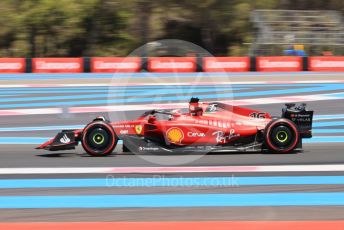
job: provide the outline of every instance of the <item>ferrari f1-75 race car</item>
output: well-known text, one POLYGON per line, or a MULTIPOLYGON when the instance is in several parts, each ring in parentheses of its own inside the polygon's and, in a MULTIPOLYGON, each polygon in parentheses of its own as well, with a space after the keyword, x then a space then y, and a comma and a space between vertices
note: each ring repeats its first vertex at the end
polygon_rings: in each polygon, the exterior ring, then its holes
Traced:
POLYGON ((269 113, 232 105, 217 102, 205 103, 200 103, 198 98, 191 98, 189 105, 189 111, 171 110, 153 110, 145 112, 135 120, 131 121, 110 122, 103 117, 97 117, 83 129, 77 130, 63 130, 52 139, 36 148, 54 151, 74 149, 80 141, 86 153, 92 156, 105 156, 111 154, 115 148, 119 140, 123 140, 123 150, 138 153, 184 153, 236 151, 241 152, 249 151, 255 152, 289 153, 302 148, 302 138, 312 138, 312 127, 313 111, 306 110, 306 104, 297 105, 293 104, 288 104, 283 108, 281 117, 272 117, 269 113))

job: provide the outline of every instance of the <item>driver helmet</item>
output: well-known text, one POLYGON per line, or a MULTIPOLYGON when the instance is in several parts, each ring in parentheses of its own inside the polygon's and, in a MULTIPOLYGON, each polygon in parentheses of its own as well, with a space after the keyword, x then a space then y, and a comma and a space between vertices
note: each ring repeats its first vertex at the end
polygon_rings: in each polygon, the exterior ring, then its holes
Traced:
POLYGON ((201 107, 199 107, 199 98, 196 98, 192 97, 189 102, 189 113, 193 116, 198 116, 202 115, 203 111, 201 107))

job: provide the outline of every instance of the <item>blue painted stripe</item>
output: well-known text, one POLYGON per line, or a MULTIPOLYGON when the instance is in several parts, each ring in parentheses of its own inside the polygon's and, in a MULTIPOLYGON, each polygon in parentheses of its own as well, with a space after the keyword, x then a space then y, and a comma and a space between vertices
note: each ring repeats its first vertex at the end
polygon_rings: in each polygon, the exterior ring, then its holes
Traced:
POLYGON ((344 176, 276 176, 272 177, 191 177, 187 178, 183 177, 169 178, 162 177, 144 178, 115 178, 111 177, 105 178, 91 178, 61 179, 0 179, 0 188, 4 189, 15 188, 73 188, 106 187, 193 187, 206 186, 211 187, 215 186, 217 187, 221 186, 232 187, 241 186, 274 185, 317 185, 344 184, 344 176))
POLYGON ((15 96, 17 95, 11 94, 6 94, 6 91, 5 94, 1 93, 0 92, 1 97, 10 97, 15 96))
POLYGON ((314 122, 313 124, 313 128, 324 127, 339 126, 344 126, 344 121, 328 121, 324 122, 314 122))
MULTIPOLYGON (((157 98, 159 102, 166 101, 174 101, 172 102, 181 101, 185 101, 189 100, 192 95, 188 94, 189 95, 174 95, 170 96, 162 95, 155 95, 155 97, 140 98, 134 97, 114 99, 107 99, 107 98, 96 100, 91 100, 79 101, 81 100, 73 101, 61 101, 43 102, 27 103, 5 104, 0 105, 0 108, 24 108, 39 107, 54 106, 58 106, 91 105, 98 104, 96 105, 105 104, 116 104, 139 103, 150 103, 156 101, 157 98)), ((220 99, 224 98, 229 99, 235 96, 231 91, 230 93, 221 93, 202 95, 198 95, 200 94, 194 95, 204 99, 220 99)))
POLYGON ((329 115, 314 115, 314 119, 312 120, 316 120, 315 121, 317 120, 328 119, 342 119, 344 118, 344 114, 331 114, 329 115))
MULTIPOLYGON (((119 103, 150 102, 155 98, 132 98, 134 97, 123 99, 105 99, 109 96, 118 97, 125 95, 127 96, 132 94, 136 96, 137 92, 127 92, 125 93, 117 93, 112 95, 106 94, 80 95, 70 95, 43 97, 29 97, 21 99, 16 98, 4 99, 0 100, 4 102, 33 101, 56 100, 66 100, 73 99, 77 101, 50 102, 9 104, 0 105, 0 108, 36 107, 49 106, 56 106, 61 105, 68 106, 77 104, 80 105, 107 104, 105 103, 119 103), (80 101, 80 99, 89 99, 92 98, 105 98, 101 100, 90 100, 80 101)), ((176 93, 175 89, 161 89, 161 85, 157 91, 149 91, 141 92, 140 95, 146 96, 159 95, 159 100, 164 101, 164 100, 175 101, 183 101, 189 99, 190 95, 185 95, 169 96, 165 94, 171 93, 184 94, 186 93, 191 94, 197 93, 198 96, 204 99, 225 98, 233 98, 233 93, 227 93, 217 92, 213 95, 201 94, 209 92, 216 91, 216 87, 210 88, 203 88, 191 90, 186 90, 186 92, 178 87, 178 91, 176 93)), ((244 97, 257 96, 278 95, 282 94, 283 95, 299 93, 326 91, 344 89, 344 84, 324 84, 313 87, 309 87, 285 89, 280 89, 234 93, 234 96, 238 98, 244 97)), ((338 93, 340 94, 330 94, 339 98, 344 98, 344 94, 338 93)), ((234 91, 242 89, 233 87, 234 91)))
MULTIPOLYGON (((114 92, 118 93, 129 92, 129 90, 121 89, 122 90, 116 89, 117 90, 111 89, 110 91, 106 89, 100 90, 93 90, 91 89, 87 90, 54 90, 38 91, 34 90, 28 91, 21 91, 9 92, 13 94, 10 95, 5 93, 10 93, 8 92, 0 92, 0 94, 1 98, 12 97, 25 97, 26 99, 26 95, 37 94, 38 94, 42 97, 44 97, 44 94, 49 94, 47 95, 56 94, 69 94, 69 95, 77 93, 80 94, 85 93, 114 93, 114 92)), ((134 92, 138 93, 142 91, 140 90, 130 90, 130 92, 134 92)), ((5 101, 7 100, 3 99, 4 102, 7 102, 5 101)))
MULTIPOLYGON (((172 89, 168 89, 162 88, 164 89, 160 89, 145 91, 138 91, 134 90, 134 91, 130 90, 121 92, 113 92, 113 90, 108 91, 107 93, 91 94, 79 95, 81 94, 75 95, 70 95, 48 96, 43 96, 12 98, 0 98, 0 102, 22 102, 40 101, 63 100, 67 100, 71 99, 75 100, 80 99, 103 98, 123 97, 139 95, 140 96, 153 96, 169 94, 187 94, 212 93, 217 94, 219 89, 215 88, 192 88, 185 90, 177 88, 172 89)), ((242 88, 232 89, 228 87, 227 91, 238 90, 242 88)), ((224 89, 221 89, 222 93, 224 89)), ((124 98, 120 100, 125 100, 124 98)))
POLYGON ((277 87, 293 87, 291 88, 300 87, 322 87, 325 85, 338 85, 336 84, 281 84, 268 84, 270 85, 262 84, 221 84, 219 85, 177 85, 179 86, 171 85, 158 85, 118 86, 91 86, 69 87, 39 87, 21 88, 23 87, 4 88, 0 87, 1 90, 0 95, 7 96, 6 94, 11 93, 18 95, 26 94, 31 93, 39 94, 50 93, 62 93, 85 92, 105 92, 110 91, 114 92, 131 91, 135 90, 138 91, 142 91, 154 89, 161 89, 162 87, 165 89, 173 89, 177 88, 186 90, 190 90, 190 88, 214 88, 218 89, 225 88, 231 88, 237 90, 241 90, 245 89, 252 88, 252 92, 254 88, 266 87, 270 88, 277 87))
MULTIPOLYGON (((169 89, 172 89, 177 87, 180 88, 189 89, 190 87, 205 88, 213 87, 217 88, 230 87, 245 88, 250 87, 270 87, 281 86, 291 87, 290 84, 273 84, 269 85, 261 84, 232 84, 228 83, 214 84, 209 84, 195 85, 191 83, 190 84, 180 85, 134 85, 112 86, 113 85, 105 86, 107 85, 101 86, 87 86, 89 85, 81 86, 71 86, 49 87, 7 87, 3 88, 0 84, 1 91, 19 92, 34 91, 49 91, 57 90, 55 91, 84 90, 127 90, 131 89, 135 90, 158 89, 162 87, 169 89)), ((293 84, 292 86, 298 86, 302 87, 307 86, 322 86, 325 84, 293 84)), ((333 85, 332 83, 328 85, 333 85)))
POLYGON ((344 93, 342 92, 338 93, 333 93, 329 95, 340 99, 344 98, 344 93))
MULTIPOLYGON (((188 94, 183 96, 183 92, 178 91, 175 90, 174 93, 180 93, 180 95, 166 96, 157 94, 156 95, 154 91, 148 92, 140 95, 147 95, 152 92, 155 97, 141 98, 133 97, 138 93, 134 93, 132 97, 125 98, 111 99, 107 99, 108 94, 104 95, 95 95, 94 97, 98 98, 99 97, 105 99, 95 100, 90 100, 91 95, 67 96, 59 96, 59 99, 77 99, 75 98, 84 99, 90 99, 83 101, 78 100, 74 101, 60 101, 44 102, 24 103, 8 104, 4 104, 0 105, 0 108, 16 108, 23 107, 21 108, 33 107, 56 106, 66 106, 83 105, 87 105, 115 103, 122 103, 126 104, 127 103, 150 102, 154 102, 154 100, 159 99, 159 101, 169 100, 170 101, 182 101, 189 100, 193 92, 184 92, 188 94)), ((201 98, 206 99, 212 99, 222 97, 233 98, 233 92, 225 93, 219 93, 215 92, 214 94, 210 94, 201 96, 201 98)), ((44 100, 44 97, 38 97, 37 100, 44 100)), ((122 95, 116 94, 114 96, 120 96, 122 95)), ((30 101, 30 97, 26 99, 30 101)), ((12 99, 13 101, 19 99, 12 99)), ((121 96, 128 95, 126 94, 121 96)))
POLYGON ((344 129, 313 129, 312 132, 314 134, 333 134, 344 133, 344 129))
MULTIPOLYGON (((110 99, 107 98, 102 95, 98 95, 94 96, 104 98, 97 100, 87 100, 83 101, 79 100, 73 101, 58 101, 46 102, 26 103, 6 104, 0 105, 0 108, 18 108, 54 106, 64 106, 83 105, 106 104, 111 103, 116 104, 139 103, 148 103, 153 101, 158 97, 160 101, 184 101, 188 100, 193 92, 188 93, 188 95, 175 95, 155 94, 154 93, 155 97, 150 97, 140 98, 134 97, 110 99)), ((233 97, 238 98, 254 96, 281 95, 286 95, 298 93, 312 92, 316 91, 329 90, 338 89, 344 89, 344 84, 342 85, 332 86, 331 89, 328 87, 321 87, 305 88, 297 89, 275 90, 271 90, 252 92, 241 92, 237 93, 231 92, 227 93, 217 92, 214 94, 207 94, 197 93, 197 96, 203 99, 221 99, 225 98, 228 99, 233 97)), ((80 98, 86 96, 71 96, 73 97, 68 96, 64 99, 75 99, 79 97, 79 99, 88 99, 86 98, 80 98)), ((338 98, 344 98, 344 95, 338 94, 339 95, 329 94, 331 96, 335 96, 338 98)), ((145 95, 149 97, 149 93, 146 92, 145 95)), ((115 96, 121 96, 116 94, 115 96)), ((41 97, 37 99, 41 100, 41 97)))
POLYGON ((144 208, 151 207, 208 207, 212 206, 216 207, 239 206, 319 206, 344 205, 344 192, 334 192, 332 193, 263 193, 241 194, 179 194, 157 195, 95 195, 73 196, 0 196, 0 208, 89 208, 121 208, 140 207, 144 208))
POLYGON ((51 138, 41 137, 0 137, 0 144, 34 144, 38 145, 43 143, 49 140, 51 138))
POLYGON ((242 89, 267 87, 265 88, 284 87, 290 88, 301 87, 325 87, 323 86, 332 87, 338 87, 338 84, 277 84, 268 84, 270 85, 262 84, 227 84, 220 83, 222 84, 196 85, 191 84, 187 85, 139 85, 117 86, 82 86, 74 87, 70 86, 66 87, 32 87, 28 88, 20 87, 2 88, 0 85, 1 93, 8 92, 14 93, 35 92, 78 92, 99 90, 100 91, 117 90, 115 91, 132 90, 162 89, 162 87, 165 89, 173 89, 178 88, 182 89, 187 90, 191 88, 229 88, 227 87, 242 89))
POLYGON ((303 143, 343 143, 344 141, 344 136, 315 136, 309 139, 303 139, 303 143))

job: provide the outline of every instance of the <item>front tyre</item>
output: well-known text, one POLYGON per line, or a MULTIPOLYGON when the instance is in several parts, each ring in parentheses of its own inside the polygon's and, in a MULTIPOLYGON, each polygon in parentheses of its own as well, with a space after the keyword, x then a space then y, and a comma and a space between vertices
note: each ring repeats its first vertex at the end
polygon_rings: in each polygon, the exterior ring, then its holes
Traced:
POLYGON ((97 157, 106 156, 112 153, 117 144, 118 140, 117 136, 114 131, 111 125, 104 121, 94 121, 86 126, 83 131, 82 140, 82 145, 84 149, 89 155, 97 157))
POLYGON ((295 124, 291 121, 287 119, 279 119, 271 121, 266 127, 264 135, 265 143, 266 146, 270 151, 278 153, 289 153, 293 151, 297 146, 299 142, 300 138, 298 130, 295 124))

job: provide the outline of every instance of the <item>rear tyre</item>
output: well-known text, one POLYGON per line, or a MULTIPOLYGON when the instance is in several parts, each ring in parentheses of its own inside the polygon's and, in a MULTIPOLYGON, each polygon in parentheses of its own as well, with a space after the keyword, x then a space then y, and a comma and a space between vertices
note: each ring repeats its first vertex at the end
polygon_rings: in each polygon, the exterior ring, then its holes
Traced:
POLYGON ((292 121, 285 119, 281 118, 283 119, 279 119, 271 121, 266 127, 264 135, 265 142, 265 146, 271 151, 277 153, 289 153, 293 151, 297 146, 299 142, 300 139, 298 131, 296 126, 292 121))
POLYGON ((89 155, 97 157, 106 156, 112 153, 117 144, 118 139, 111 125, 104 121, 94 121, 86 126, 83 131, 82 141, 82 145, 84 149, 89 155))

